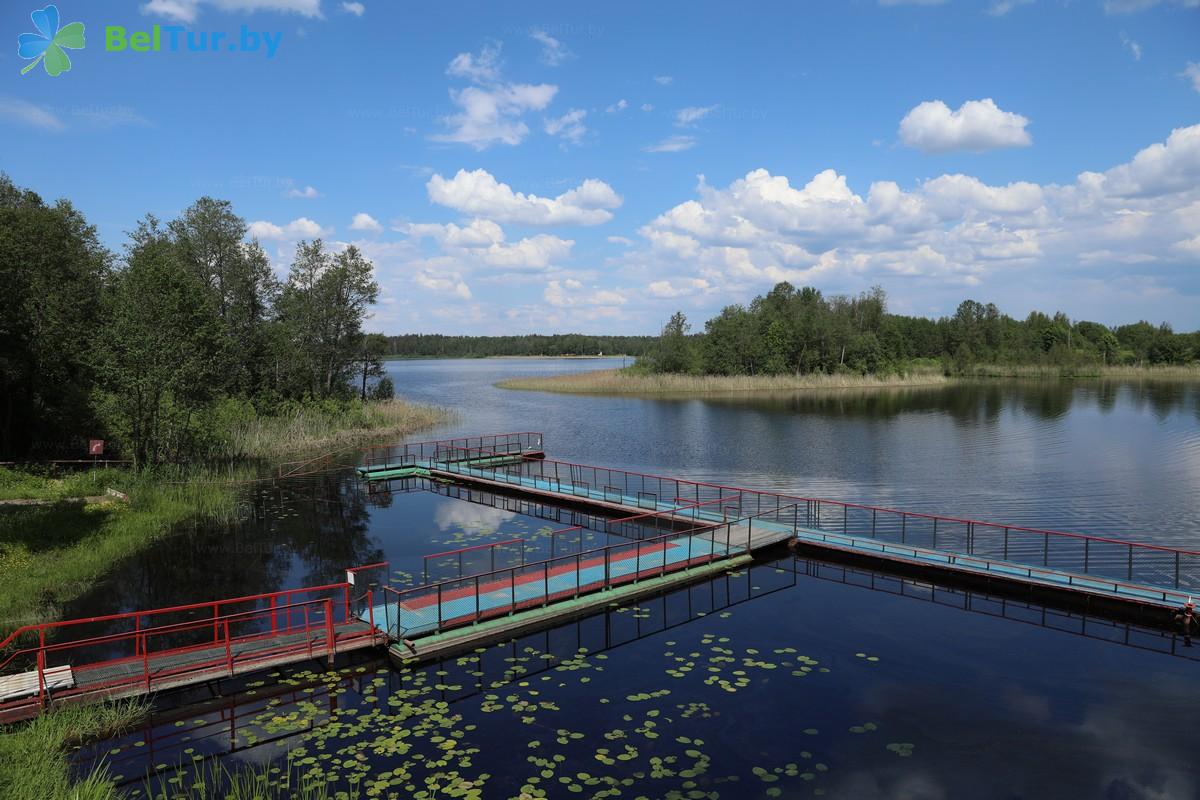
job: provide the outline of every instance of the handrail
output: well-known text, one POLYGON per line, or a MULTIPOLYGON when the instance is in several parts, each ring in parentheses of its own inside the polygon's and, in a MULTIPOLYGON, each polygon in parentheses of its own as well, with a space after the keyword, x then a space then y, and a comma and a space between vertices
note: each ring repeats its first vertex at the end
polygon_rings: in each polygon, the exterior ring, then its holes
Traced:
POLYGON ((423 559, 427 560, 482 549, 484 549, 525 542, 527 540, 517 538, 497 542, 485 543, 457 549, 425 555, 423 559))
POLYGON ((350 585, 347 581, 311 587, 302 587, 266 593, 152 609, 49 622, 23 626, 16 629, 0 642, 0 651, 9 646, 20 636, 31 633, 82 625, 138 618, 169 613, 175 613, 200 609, 216 609, 225 605, 283 597, 290 599, 292 595, 296 594, 339 589, 347 590, 350 585))
MULTIPOLYGON (((626 548, 638 545, 642 546, 665 539, 693 533, 697 531, 720 527, 770 514, 778 513, 778 508, 756 514, 742 517, 733 520, 719 523, 711 523, 664 534, 634 542, 623 542, 599 547, 562 556, 556 556, 539 561, 531 562, 514 567, 507 567, 462 578, 447 579, 433 583, 399 589, 388 586, 383 589, 399 594, 437 589, 447 584, 458 583, 470 579, 482 579, 488 576, 518 569, 531 568, 568 558, 575 558, 619 548, 626 548)), ((783 508, 796 507, 797 503, 783 508)))
POLYGON ((848 508, 855 508, 933 520, 937 520, 1045 535, 1059 536, 1082 540, 1089 540, 1185 555, 1200 556, 1200 551, 1130 540, 1081 533, 1029 527, 975 519, 954 517, 900 509, 778 492, 773 492, 642 472, 579 463, 550 458, 530 460, 545 465, 557 464, 584 470, 601 470, 611 473, 631 475, 657 480, 708 488, 735 493, 779 498, 804 502, 814 502, 848 508))
MULTIPOLYGON (((18 656, 36 653, 53 652, 94 646, 131 639, 144 639, 149 636, 215 627, 234 621, 241 617, 249 618, 257 616, 276 615, 286 610, 314 605, 328 605, 333 598, 325 597, 281 605, 238 612, 196 620, 189 620, 152 627, 141 627, 131 630, 64 642, 55 642, 22 648, 13 652, 4 662, 0 662, 0 673, 18 656)), ((294 626, 287 626, 283 630, 291 630, 294 626)))

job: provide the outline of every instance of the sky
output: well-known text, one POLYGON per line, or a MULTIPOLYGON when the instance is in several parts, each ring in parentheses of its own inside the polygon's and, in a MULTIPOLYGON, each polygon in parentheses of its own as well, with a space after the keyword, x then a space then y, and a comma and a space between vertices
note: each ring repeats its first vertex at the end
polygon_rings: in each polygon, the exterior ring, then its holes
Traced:
POLYGON ((31 17, 44 3, 6 0, 0 18, 10 44, 0 54, 0 170, 47 199, 70 198, 116 252, 145 213, 169 220, 203 195, 230 200, 283 277, 298 241, 320 237, 336 249, 355 244, 373 261, 382 293, 367 328, 388 333, 654 333, 677 308, 696 324, 785 280, 836 295, 883 286, 896 313, 941 316, 971 297, 1023 318, 1033 308, 1113 324, 1144 320, 1200 329, 1200 0, 853 0, 846 2, 408 2, 404 0, 60 0, 58 29, 82 21, 87 44, 65 52, 72 69, 50 76, 51 59, 23 58, 13 39, 40 30, 31 17), (133 51, 149 42, 157 24, 159 50, 133 51))

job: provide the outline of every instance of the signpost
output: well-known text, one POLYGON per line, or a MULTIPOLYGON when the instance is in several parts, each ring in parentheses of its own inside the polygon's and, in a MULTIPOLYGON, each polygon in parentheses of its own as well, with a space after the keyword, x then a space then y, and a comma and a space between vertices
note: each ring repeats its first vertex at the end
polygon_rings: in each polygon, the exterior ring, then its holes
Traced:
POLYGON ((93 473, 92 471, 93 482, 96 478, 97 457, 104 454, 104 440, 100 439, 90 439, 88 443, 88 452, 93 458, 93 473))

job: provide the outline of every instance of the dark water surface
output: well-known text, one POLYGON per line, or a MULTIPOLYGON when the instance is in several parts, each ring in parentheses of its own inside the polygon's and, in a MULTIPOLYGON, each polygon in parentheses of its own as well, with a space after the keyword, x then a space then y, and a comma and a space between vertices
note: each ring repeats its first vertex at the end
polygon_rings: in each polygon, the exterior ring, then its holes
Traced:
MULTIPOLYGON (((1037 607, 788 558, 605 613, 472 656, 416 671, 396 671, 384 660, 308 665, 223 686, 219 699, 202 689, 162 698, 152 726, 81 751, 81 766, 104 755, 132 794, 144 793, 147 768, 157 786, 192 785, 194 766, 177 775, 179 763, 264 763, 292 750, 293 771, 336 775, 349 797, 533 797, 1170 798, 1200 798, 1200 768, 1194 741, 1200 716, 1200 653, 1167 636, 1037 607)), ((552 457, 927 511, 1200 547, 1200 388, 1184 384, 1088 383, 1001 383, 869 393, 673 400, 507 392, 490 385, 506 376, 609 367, 606 361, 396 361, 388 367, 401 395, 460 409, 459 422, 426 436, 540 429, 552 457)), ((247 496, 247 521, 227 528, 184 531, 124 566, 73 610, 92 614, 340 580, 344 567, 387 558, 400 583, 419 577, 425 553, 516 537, 542 548, 549 530, 573 524, 570 515, 509 503, 467 503, 414 484, 393 494, 367 493, 346 470, 263 485, 247 496)))

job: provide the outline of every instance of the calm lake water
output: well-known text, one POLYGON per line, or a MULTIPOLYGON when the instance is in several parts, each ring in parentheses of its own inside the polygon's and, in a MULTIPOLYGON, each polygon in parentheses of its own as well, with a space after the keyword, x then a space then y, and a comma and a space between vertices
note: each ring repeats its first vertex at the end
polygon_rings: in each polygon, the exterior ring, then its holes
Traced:
MULTIPOLYGON (((206 688, 162 698, 151 726, 79 752, 81 769, 103 756, 131 795, 193 782, 206 764, 264 763, 292 751, 292 771, 337 775, 343 789, 365 797, 515 797, 1200 798, 1200 768, 1193 740, 1200 713, 1200 652, 1163 635, 1037 607, 790 558, 603 613, 463 659, 415 671, 396 671, 380 659, 302 667, 227 684, 216 698, 206 688)), ((504 377, 611 367, 612 360, 392 361, 388 369, 401 396, 458 408, 458 422, 420 438, 517 430, 542 430, 552 457, 816 496, 1200 547, 1200 387, 1166 383, 995 383, 927 389, 675 400, 511 392, 491 386, 504 377)), ((521 505, 467 503, 415 482, 404 491, 370 494, 345 470, 262 485, 246 495, 246 522, 218 529, 185 530, 130 562, 67 613, 93 614, 339 580, 345 566, 388 559, 399 583, 419 579, 423 554, 512 537, 543 547, 549 529, 570 526, 570 517, 521 505)))

